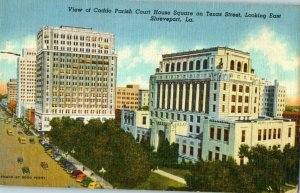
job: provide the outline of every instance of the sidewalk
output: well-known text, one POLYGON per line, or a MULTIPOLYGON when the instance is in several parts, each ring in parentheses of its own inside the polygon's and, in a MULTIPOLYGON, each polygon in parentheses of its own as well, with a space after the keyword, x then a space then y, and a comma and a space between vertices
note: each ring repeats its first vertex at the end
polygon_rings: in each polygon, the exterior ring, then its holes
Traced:
POLYGON ((168 178, 178 182, 182 183, 186 185, 186 181, 182 178, 166 172, 159 169, 155 169, 153 172, 168 178))
MULTIPOLYGON (((68 153, 67 158, 68 160, 74 164, 74 166, 75 166, 94 181, 96 181, 100 183, 104 189, 113 189, 113 186, 108 182, 101 177, 99 176, 93 171, 87 167, 85 166, 77 160, 74 158, 69 154, 68 153), (83 172, 83 167, 85 168, 83 172), (93 174, 91 177, 92 172, 93 174)), ((61 149, 60 151, 62 152, 61 149)))

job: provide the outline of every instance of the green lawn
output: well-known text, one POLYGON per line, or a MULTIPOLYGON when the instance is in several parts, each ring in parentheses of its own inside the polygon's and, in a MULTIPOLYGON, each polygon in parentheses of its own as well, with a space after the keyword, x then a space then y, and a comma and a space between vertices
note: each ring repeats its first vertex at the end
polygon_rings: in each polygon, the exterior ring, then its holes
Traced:
POLYGON ((138 186, 133 189, 148 190, 166 190, 170 187, 183 188, 186 186, 184 184, 177 182, 168 178, 162 176, 158 174, 151 172, 150 176, 149 177, 145 182, 138 186))
POLYGON ((190 174, 190 171, 187 169, 177 169, 173 168, 159 167, 159 169, 172 174, 178 176, 182 178, 185 178, 186 175, 190 174))

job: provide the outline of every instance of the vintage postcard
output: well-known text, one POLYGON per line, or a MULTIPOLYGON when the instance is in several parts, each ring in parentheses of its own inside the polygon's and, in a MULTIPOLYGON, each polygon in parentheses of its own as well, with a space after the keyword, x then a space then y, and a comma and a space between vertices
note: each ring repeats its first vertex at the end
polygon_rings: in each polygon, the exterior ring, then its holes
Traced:
POLYGON ((255 193, 260 192, 298 192, 299 168, 300 94, 299 76, 300 62, 300 5, 269 4, 163 1, 136 1, 56 0, 52 1, 22 0, 2 0, 0 7, 0 185, 22 187, 46 187, 75 188, 84 191, 92 189, 161 190, 175 191, 226 192, 255 193))

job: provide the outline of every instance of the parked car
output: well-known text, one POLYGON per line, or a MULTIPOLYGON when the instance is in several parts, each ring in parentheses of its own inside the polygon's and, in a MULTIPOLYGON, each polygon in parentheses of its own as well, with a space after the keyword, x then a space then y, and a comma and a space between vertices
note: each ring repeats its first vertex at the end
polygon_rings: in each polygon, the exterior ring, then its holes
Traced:
POLYGON ((22 173, 25 175, 29 175, 30 174, 30 170, 29 167, 25 166, 23 167, 22 168, 22 173))
POLYGON ((97 189, 102 187, 100 183, 98 182, 91 182, 88 186, 89 189, 97 189))
POLYGON ((11 129, 7 129, 7 134, 11 136, 13 135, 13 130, 11 129))
POLYGON ((81 182, 87 177, 86 174, 82 173, 78 175, 77 174, 76 180, 77 182, 81 182))
POLYGON ((66 171, 67 171, 67 173, 71 174, 74 170, 78 170, 77 169, 73 164, 72 166, 68 167, 66 171))
POLYGON ((24 160, 23 161, 23 156, 22 158, 21 156, 17 158, 17 162, 20 164, 22 164, 24 160))
POLYGON ((62 157, 61 155, 60 155, 57 156, 53 159, 58 162, 58 160, 59 162, 62 157))
POLYGON ((45 162, 41 162, 41 164, 40 164, 43 169, 48 169, 48 164, 45 162))
POLYGON ((74 179, 75 178, 80 174, 83 172, 80 170, 74 170, 71 175, 74 179))
POLYGON ((82 186, 84 187, 88 187, 91 182, 93 182, 93 181, 90 177, 86 177, 82 182, 82 186))

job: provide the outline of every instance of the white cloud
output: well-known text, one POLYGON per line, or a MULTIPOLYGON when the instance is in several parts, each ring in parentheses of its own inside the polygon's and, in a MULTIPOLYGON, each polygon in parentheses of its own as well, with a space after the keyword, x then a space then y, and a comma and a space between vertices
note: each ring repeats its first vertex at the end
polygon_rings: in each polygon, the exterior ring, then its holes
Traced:
POLYGON ((262 27, 260 31, 252 35, 242 43, 242 50, 251 51, 251 50, 261 52, 264 56, 266 58, 269 69, 272 76, 276 75, 276 70, 282 70, 286 71, 295 70, 299 67, 299 58, 295 50, 290 50, 288 45, 283 38, 279 37, 281 36, 266 27, 262 27))
POLYGON ((133 68, 137 65, 141 64, 145 65, 151 65, 152 67, 156 67, 159 63, 159 62, 162 58, 162 54, 170 53, 175 51, 175 47, 165 44, 158 40, 152 40, 152 41, 138 45, 133 45, 122 48, 121 49, 118 54, 119 59, 118 60, 118 66, 122 68, 133 68))
POLYGON ((130 84, 134 84, 139 85, 141 89, 149 89, 149 79, 148 77, 144 77, 140 75, 138 75, 133 77, 131 76, 126 78, 125 82, 119 86, 124 86, 130 84))
MULTIPOLYGON (((21 54, 22 49, 25 48, 36 48, 36 42, 35 37, 30 35, 31 36, 27 36, 21 41, 7 41, 5 42, 3 47, 0 47, 0 51, 7 52, 11 52, 19 54, 21 54)), ((8 63, 9 64, 16 64, 17 59, 15 55, 7 54, 0 54, 0 63, 4 64, 8 63)))

